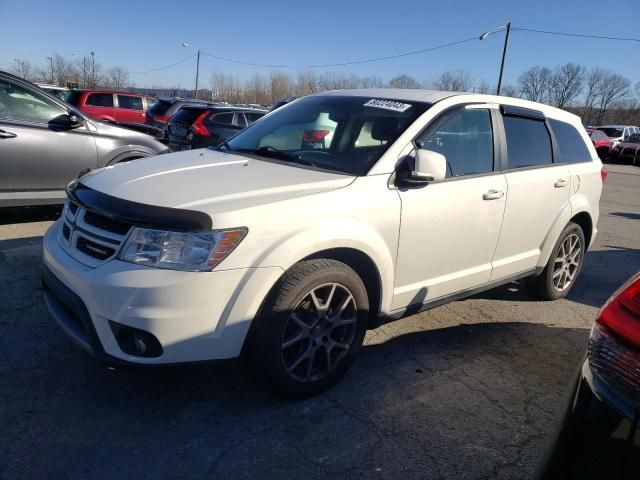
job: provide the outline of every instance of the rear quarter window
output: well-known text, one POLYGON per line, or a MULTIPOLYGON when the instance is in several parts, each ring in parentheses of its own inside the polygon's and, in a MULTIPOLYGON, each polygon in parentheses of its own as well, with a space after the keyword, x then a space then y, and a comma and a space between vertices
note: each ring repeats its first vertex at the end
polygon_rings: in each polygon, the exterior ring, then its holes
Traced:
MULTIPOLYGON (((579 133, 571 124, 556 120, 550 119, 549 122, 554 134, 555 139, 557 144, 560 156, 557 162, 566 163, 574 163, 587 162, 591 161, 591 155, 588 148, 579 133)), ((594 133, 593 139, 599 140, 599 135, 594 133)))

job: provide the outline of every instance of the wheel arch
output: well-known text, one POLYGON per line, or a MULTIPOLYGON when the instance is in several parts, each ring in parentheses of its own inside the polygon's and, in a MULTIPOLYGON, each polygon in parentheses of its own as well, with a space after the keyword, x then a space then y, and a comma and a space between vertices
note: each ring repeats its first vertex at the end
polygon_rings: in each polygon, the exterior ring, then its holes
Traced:
POLYGON ((593 232, 593 221, 590 214, 586 211, 581 211, 573 216, 569 221, 578 224, 582 228, 585 239, 587 249, 591 243, 593 232))

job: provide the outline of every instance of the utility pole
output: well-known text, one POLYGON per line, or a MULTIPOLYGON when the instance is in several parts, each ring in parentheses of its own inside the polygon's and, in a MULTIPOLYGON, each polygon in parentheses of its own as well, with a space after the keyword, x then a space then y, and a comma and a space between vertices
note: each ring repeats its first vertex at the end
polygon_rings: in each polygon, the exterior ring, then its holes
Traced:
POLYGON ((199 73, 200 53, 200 49, 197 49, 197 63, 196 68, 195 87, 195 97, 197 100, 198 96, 198 85, 199 73))
POLYGON ((91 84, 91 88, 95 88, 96 87, 95 68, 95 56, 94 51, 92 51, 90 52, 91 56, 92 66, 91 84))
POLYGON ((504 44, 502 57, 500 70, 499 77, 496 95, 500 95, 504 67, 507 49, 510 32, 511 26, 510 22, 506 24, 506 32, 504 44))
POLYGON ((53 62, 53 58, 51 57, 47 57, 50 63, 51 80, 51 84, 54 84, 54 73, 53 62))

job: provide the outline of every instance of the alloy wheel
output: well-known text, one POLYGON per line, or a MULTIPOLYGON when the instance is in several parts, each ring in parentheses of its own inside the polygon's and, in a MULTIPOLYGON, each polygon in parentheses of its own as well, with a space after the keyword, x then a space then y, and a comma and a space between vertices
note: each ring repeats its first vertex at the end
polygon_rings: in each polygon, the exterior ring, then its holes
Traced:
POLYGON ((570 287, 576 276, 580 265, 582 250, 581 240, 577 234, 573 233, 566 237, 557 253, 554 264, 554 268, 552 280, 554 289, 561 292, 570 287))
POLYGON ((328 283, 315 287, 306 293, 291 312, 285 324, 281 340, 281 359, 283 367, 289 376, 297 381, 305 383, 314 382, 323 378, 333 371, 346 356, 354 340, 357 327, 358 311, 354 296, 345 286, 338 283, 328 283))

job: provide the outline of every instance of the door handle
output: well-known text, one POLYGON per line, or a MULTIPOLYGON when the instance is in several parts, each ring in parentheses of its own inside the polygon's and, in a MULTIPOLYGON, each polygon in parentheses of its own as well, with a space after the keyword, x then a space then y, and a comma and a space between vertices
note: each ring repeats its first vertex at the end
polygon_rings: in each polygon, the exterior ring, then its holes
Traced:
POLYGON ((17 137, 17 134, 11 132, 7 132, 3 130, 0 130, 0 138, 13 138, 17 137))
POLYGON ((570 182, 566 179, 561 178, 555 181, 554 186, 556 188, 561 188, 567 186, 569 183, 570 182))
POLYGON ((504 191, 492 190, 490 190, 484 194, 483 195, 483 200, 493 200, 498 199, 504 196, 504 191))

